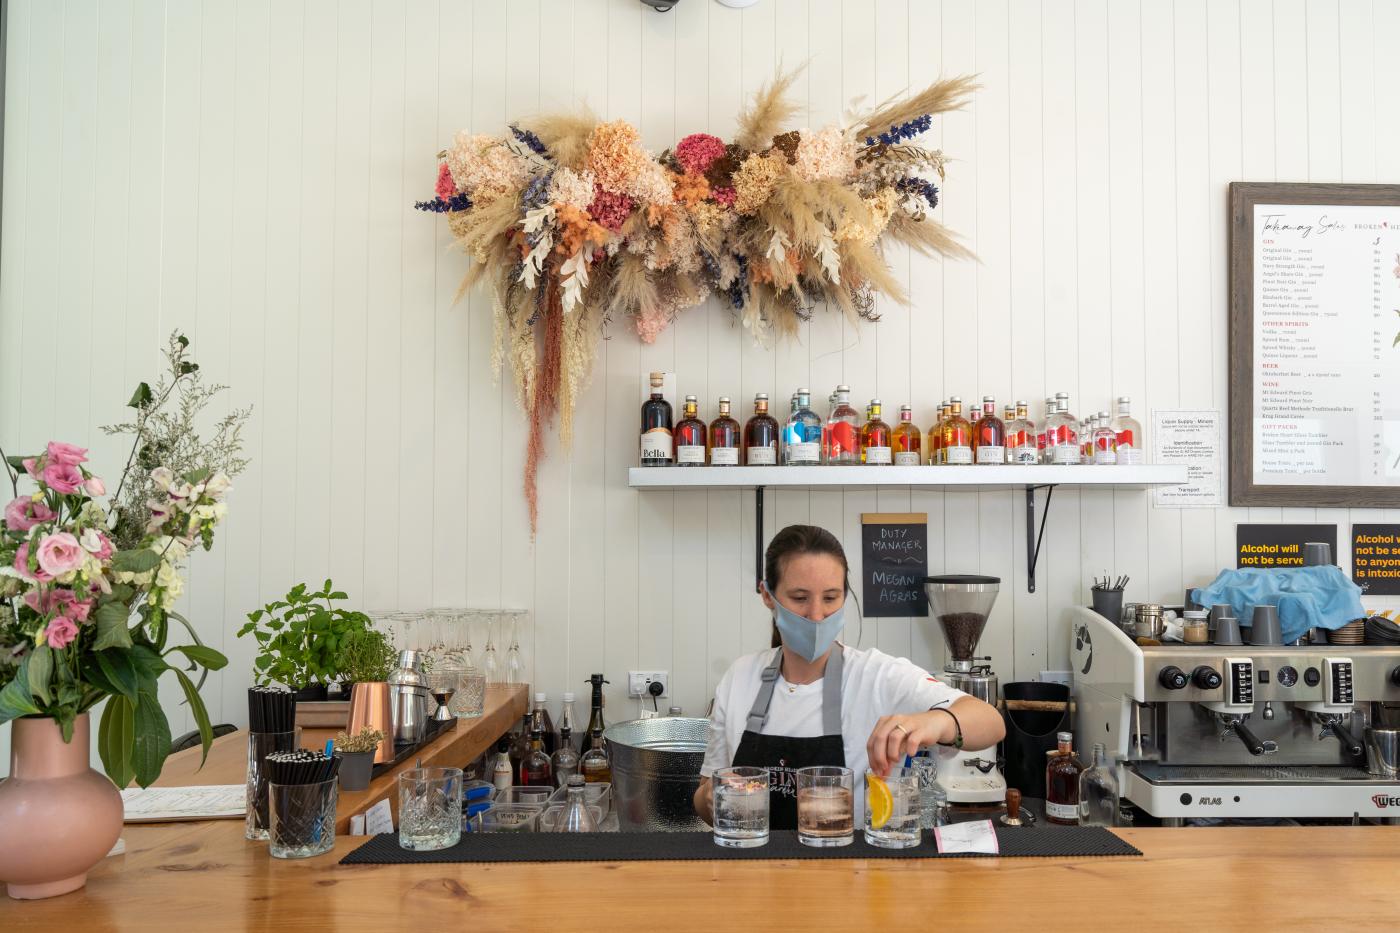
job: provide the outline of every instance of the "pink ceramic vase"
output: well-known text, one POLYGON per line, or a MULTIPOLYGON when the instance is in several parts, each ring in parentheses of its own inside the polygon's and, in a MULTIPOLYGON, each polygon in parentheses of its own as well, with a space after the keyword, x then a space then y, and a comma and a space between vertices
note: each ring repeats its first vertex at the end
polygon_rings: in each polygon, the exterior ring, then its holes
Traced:
POLYGON ((83 887, 88 871, 105 857, 120 835, 123 821, 123 805, 120 792, 105 775, 89 767, 90 717, 84 713, 76 718, 71 742, 65 744, 55 719, 33 717, 13 720, 10 777, 0 784, 0 825, 4 841, 0 843, 0 875, 11 898, 36 899, 64 894, 83 887))

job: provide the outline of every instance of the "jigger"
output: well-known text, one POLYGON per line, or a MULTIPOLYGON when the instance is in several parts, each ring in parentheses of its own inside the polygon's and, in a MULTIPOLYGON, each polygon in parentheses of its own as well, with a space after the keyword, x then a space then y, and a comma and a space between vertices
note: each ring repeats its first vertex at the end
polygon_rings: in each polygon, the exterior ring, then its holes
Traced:
POLYGON ((448 705, 451 698, 456 691, 456 671, 442 670, 430 674, 428 688, 430 693, 438 705, 432 717, 433 721, 449 721, 455 718, 448 705))

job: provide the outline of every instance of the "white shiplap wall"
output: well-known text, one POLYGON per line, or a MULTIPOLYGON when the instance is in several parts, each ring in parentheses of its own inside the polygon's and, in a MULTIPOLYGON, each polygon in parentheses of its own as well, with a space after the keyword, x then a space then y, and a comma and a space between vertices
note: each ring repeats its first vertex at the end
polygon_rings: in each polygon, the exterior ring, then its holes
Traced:
MULTIPOLYGON (((232 636, 246 611, 298 581, 332 576, 368 609, 463 603, 533 609, 527 643, 539 685, 556 697, 598 669, 611 676, 610 719, 633 714, 622 687, 627 668, 669 669, 674 701, 698 713, 731 658, 767 644, 767 618, 753 592, 751 493, 633 493, 624 481, 635 456, 640 373, 672 369, 712 416, 716 396, 785 398, 800 383, 820 396, 839 381, 892 407, 911 399, 923 425, 943 395, 1032 398, 1067 389, 1077 412, 1129 393, 1138 408, 1226 407, 1226 185, 1230 180, 1395 181, 1400 177, 1400 125, 1394 118, 1400 3, 1339 0, 765 0, 743 12, 693 0, 662 16, 631 0, 284 0, 113 2, 14 0, 6 62, 3 225, 0 247, 0 444, 30 451, 52 437, 91 445, 99 468, 113 474, 125 451, 93 426, 118 419, 132 384, 154 372, 157 345, 173 327, 187 332, 206 374, 233 386, 227 400, 258 406, 247 438, 255 466, 238 484, 217 550, 196 558, 185 609, 233 664, 204 690, 216 721, 239 721, 252 646, 232 636), (757 349, 716 304, 689 311, 651 347, 615 327, 580 405, 573 455, 552 449, 540 476, 541 533, 532 544, 519 491, 524 431, 510 391, 491 382, 489 305, 481 295, 450 304, 464 266, 439 219, 410 209, 431 191, 435 154, 459 128, 501 133, 506 119, 586 102, 606 117, 633 120, 656 151, 692 130, 728 135, 744 102, 779 66, 805 62, 803 123, 836 121, 853 97, 872 101, 950 73, 979 72, 984 86, 971 108, 936 121, 931 136, 952 155, 941 215, 978 252, 980 263, 939 263, 893 248, 888 258, 915 298, 909 309, 882 302, 882 322, 854 327, 822 311, 795 341, 757 349)), ((1168 601, 1229 563, 1237 521, 1395 520, 1396 512, 1270 509, 1156 510, 1143 492, 1058 492, 1034 595, 1025 591, 1024 510, 1018 493, 780 492, 769 499, 766 534, 795 520, 826 525, 857 555, 861 511, 928 511, 934 570, 995 572, 1006 581, 984 644, 1005 680, 1066 666, 1063 608, 1085 599, 1094 572, 1131 573, 1133 597, 1168 601)), ((940 666, 942 639, 925 625, 887 619, 863 625, 862 642, 940 666)))

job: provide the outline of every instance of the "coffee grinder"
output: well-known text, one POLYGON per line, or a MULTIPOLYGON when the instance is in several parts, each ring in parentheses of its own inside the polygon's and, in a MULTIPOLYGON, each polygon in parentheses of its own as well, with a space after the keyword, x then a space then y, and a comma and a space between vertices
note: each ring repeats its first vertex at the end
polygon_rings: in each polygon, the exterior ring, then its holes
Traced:
MULTIPOLYGON (((944 668, 944 678, 951 686, 995 706, 999 698, 999 681, 988 665, 990 657, 977 658, 974 654, 999 590, 1000 578, 980 575, 942 575, 926 577, 924 585, 931 613, 942 628, 949 656, 944 668)), ((951 804, 999 804, 1005 800, 1007 788, 993 749, 979 751, 958 751, 953 758, 941 760, 937 780, 951 804)))

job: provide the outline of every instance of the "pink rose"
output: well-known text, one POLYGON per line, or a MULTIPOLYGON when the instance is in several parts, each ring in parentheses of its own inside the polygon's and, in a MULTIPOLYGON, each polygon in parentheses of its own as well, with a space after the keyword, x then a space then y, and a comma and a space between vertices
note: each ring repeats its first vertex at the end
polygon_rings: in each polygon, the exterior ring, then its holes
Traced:
POLYGON ((75 601, 71 603, 63 614, 77 623, 80 624, 87 622, 91 611, 93 607, 93 601, 75 601))
POLYGON ((6 507, 4 512, 6 525, 11 531, 27 532, 38 524, 53 520, 56 515, 41 501, 36 501, 26 497, 13 500, 6 507))
POLYGON ((77 538, 66 531, 45 536, 40 543, 37 556, 40 567, 49 574, 57 576, 79 568, 85 559, 86 555, 77 538))
POLYGON ((83 487, 86 493, 92 497, 98 497, 106 494, 106 489, 105 484, 99 477, 91 476, 84 482, 83 487))
POLYGON ((73 464, 50 462, 45 467, 43 471, 43 481, 52 489, 63 494, 69 494, 77 491, 85 483, 81 472, 77 466, 73 464))
POLYGON ((86 461, 88 450, 77 446, 61 442, 51 441, 47 447, 47 462, 76 466, 86 461))
POLYGON ((17 551, 13 566, 18 571, 22 578, 28 581, 45 583, 50 581, 54 578, 41 567, 31 575, 28 567, 29 551, 29 544, 26 540, 17 551))
POLYGON ((51 589, 34 589, 25 594, 23 601, 32 611, 41 616, 47 616, 53 607, 55 591, 51 589))
POLYGON ((45 639, 50 647, 58 649, 64 648, 71 643, 78 633, 78 627, 73 621, 64 616, 58 616, 49 622, 45 635, 45 639))
POLYGON ((112 556, 113 548, 110 541, 102 532, 91 528, 84 531, 80 540, 81 546, 99 560, 105 561, 112 556))

